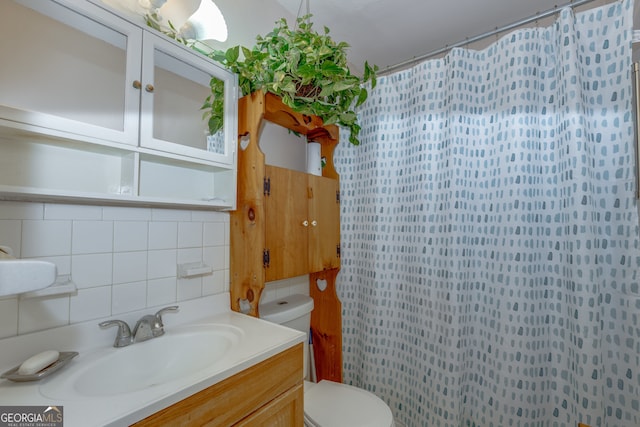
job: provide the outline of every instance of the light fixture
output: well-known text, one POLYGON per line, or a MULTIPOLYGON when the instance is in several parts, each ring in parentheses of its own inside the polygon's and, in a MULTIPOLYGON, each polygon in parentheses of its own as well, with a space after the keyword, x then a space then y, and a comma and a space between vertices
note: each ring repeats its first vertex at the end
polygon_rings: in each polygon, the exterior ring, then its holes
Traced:
POLYGON ((191 40, 215 40, 223 42, 227 40, 228 32, 224 17, 219 9, 212 0, 201 0, 200 5, 194 14, 190 16, 186 23, 180 27, 179 33, 183 38, 191 40))
POLYGON ((163 6, 166 2, 168 0, 138 0, 138 2, 143 8, 153 10, 151 9, 156 9, 156 10, 163 6))
POLYGON ((189 40, 211 40, 226 41, 228 36, 226 22, 220 10, 212 0, 138 0, 149 3, 149 12, 157 14, 158 19, 162 21, 162 25, 166 25, 170 22, 174 28, 178 28, 178 35, 182 38, 189 40))
POLYGON ((181 28, 200 6, 202 0, 156 0, 153 2, 157 4, 162 3, 160 7, 155 9, 150 9, 151 13, 155 12, 163 25, 168 25, 169 21, 175 29, 181 28))
MULTIPOLYGON (((215 40, 223 42, 228 39, 228 31, 224 16, 213 0, 134 0, 143 14, 153 15, 161 27, 168 27, 170 23, 173 28, 178 28, 178 37, 189 40, 215 40)), ((107 3, 120 3, 126 0, 102 0, 107 3)))

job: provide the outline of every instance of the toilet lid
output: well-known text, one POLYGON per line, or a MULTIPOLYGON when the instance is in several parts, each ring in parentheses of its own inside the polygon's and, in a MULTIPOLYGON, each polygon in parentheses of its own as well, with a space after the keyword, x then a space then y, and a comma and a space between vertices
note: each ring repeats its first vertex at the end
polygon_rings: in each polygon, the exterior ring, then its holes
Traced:
POLYGON ((393 418, 389 407, 379 398, 370 392, 352 386, 325 380, 323 380, 304 391, 304 408, 305 416, 318 426, 325 427, 391 427, 393 423, 393 418))

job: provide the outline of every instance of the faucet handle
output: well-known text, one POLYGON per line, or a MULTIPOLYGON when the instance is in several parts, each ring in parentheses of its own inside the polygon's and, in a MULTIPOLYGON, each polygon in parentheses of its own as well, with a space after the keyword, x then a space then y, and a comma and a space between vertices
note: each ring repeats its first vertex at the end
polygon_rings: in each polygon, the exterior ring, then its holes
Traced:
POLYGON ((119 320, 110 320, 99 323, 99 328, 105 328, 113 326, 118 326, 118 329, 114 343, 114 347, 124 347, 132 343, 132 336, 131 331, 129 326, 126 322, 119 320))
POLYGON ((169 306, 159 310, 155 315, 155 323, 153 329, 153 336, 155 337, 160 336, 164 334, 164 327, 162 319, 162 315, 167 312, 175 312, 179 310, 179 306, 169 306))
POLYGON ((161 318, 162 314, 163 314, 166 312, 174 312, 178 311, 179 307, 180 306, 174 305, 176 306, 169 306, 161 309, 154 315, 157 317, 161 318))

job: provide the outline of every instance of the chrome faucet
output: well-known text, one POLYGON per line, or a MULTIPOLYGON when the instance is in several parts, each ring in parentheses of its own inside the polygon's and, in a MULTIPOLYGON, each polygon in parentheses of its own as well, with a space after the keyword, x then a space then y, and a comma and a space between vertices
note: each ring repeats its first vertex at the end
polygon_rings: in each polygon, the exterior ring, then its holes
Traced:
POLYGON ((162 309, 153 315, 152 314, 146 315, 138 320, 132 333, 128 324, 121 320, 111 320, 102 322, 98 325, 102 328, 113 326, 118 326, 118 330, 115 338, 114 347, 124 347, 136 342, 142 342, 160 336, 164 334, 164 327, 162 319, 162 314, 166 312, 174 312, 178 310, 178 306, 170 306, 162 309))
POLYGON ((100 322, 99 326, 102 328, 113 326, 118 326, 118 330, 116 336, 115 341, 113 346, 118 348, 127 346, 133 342, 133 338, 128 324, 126 322, 119 320, 109 320, 109 321, 100 322))
POLYGON ((137 321, 133 333, 133 338, 134 342, 141 342, 160 336, 164 334, 164 327, 162 319, 162 314, 166 312, 174 312, 178 310, 178 306, 169 306, 160 310, 154 315, 146 315, 137 321))

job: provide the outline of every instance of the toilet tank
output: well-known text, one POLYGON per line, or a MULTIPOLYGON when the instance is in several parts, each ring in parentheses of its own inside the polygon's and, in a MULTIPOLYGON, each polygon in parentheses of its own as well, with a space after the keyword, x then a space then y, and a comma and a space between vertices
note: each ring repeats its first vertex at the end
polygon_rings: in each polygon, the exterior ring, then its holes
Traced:
MULTIPOLYGON (((307 336, 307 342, 310 328, 310 314, 314 307, 314 302, 312 298, 308 296, 299 294, 295 294, 266 303, 259 306, 260 317, 264 320, 304 332, 307 336)), ((311 373, 312 365, 309 359, 309 349, 306 344, 303 348, 303 379, 308 380, 315 377, 311 373)))
POLYGON ((297 294, 288 296, 260 305, 259 308, 260 318, 268 321, 274 323, 289 327, 305 333, 309 333, 310 323, 310 314, 314 307, 314 300, 309 296, 297 294))

